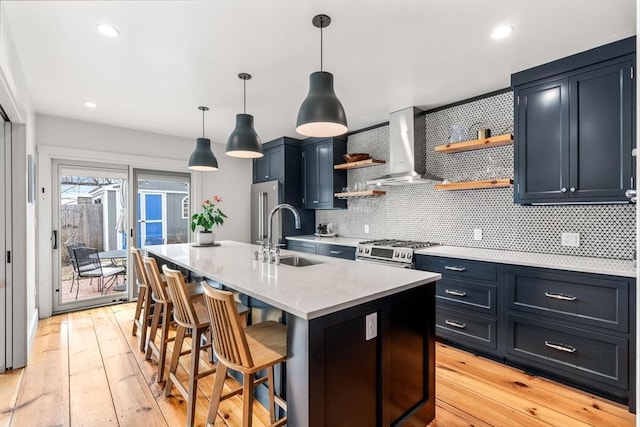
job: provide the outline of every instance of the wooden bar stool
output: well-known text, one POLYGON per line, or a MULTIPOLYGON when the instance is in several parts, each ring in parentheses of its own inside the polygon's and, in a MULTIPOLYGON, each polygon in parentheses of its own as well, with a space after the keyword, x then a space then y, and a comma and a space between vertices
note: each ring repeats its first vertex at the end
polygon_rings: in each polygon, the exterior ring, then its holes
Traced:
POLYGON ((187 402, 187 416, 186 425, 190 427, 194 425, 197 385, 198 380, 215 372, 215 368, 209 369, 203 372, 199 372, 200 353, 201 349, 211 347, 210 332, 206 345, 202 345, 201 335, 210 330, 210 324, 203 298, 192 298, 186 285, 183 276, 180 271, 170 269, 164 264, 163 270, 167 279, 169 293, 174 307, 174 318, 178 326, 164 395, 169 396, 173 385, 178 389, 187 402), (181 383, 176 374, 180 357, 190 353, 190 366, 187 387, 181 383), (182 351, 185 335, 191 330, 191 345, 187 350, 182 351))
POLYGON ((133 257, 134 261, 136 279, 139 289, 132 330, 132 335, 135 336, 139 327, 140 331, 140 351, 144 353, 147 339, 147 330, 149 321, 152 317, 150 308, 152 301, 152 292, 150 288, 149 281, 145 269, 140 250, 131 246, 130 251, 133 257), (140 317, 142 314, 142 320, 140 317))
MULTIPOLYGON (((274 321, 263 322, 243 328, 232 292, 215 289, 203 283, 204 296, 213 334, 213 350, 218 360, 216 364, 217 370, 206 425, 214 425, 220 401, 239 393, 243 394, 243 426, 248 427, 252 425, 253 394, 255 385, 264 382, 265 378, 255 381, 255 373, 266 368, 269 396, 269 409, 271 426, 280 426, 286 424, 287 417, 275 421, 275 411, 276 399, 274 389, 274 365, 287 360, 286 349, 287 341, 286 326, 274 321), (243 373, 243 385, 241 391, 235 390, 223 396, 222 392, 228 368, 243 373)), ((286 409, 286 404, 278 398, 278 405, 286 409)))
MULTIPOLYGON (((161 274, 156 262, 155 258, 145 257, 143 259, 147 276, 152 292, 152 298, 154 302, 153 315, 149 334, 147 338, 146 355, 146 360, 150 360, 153 354, 157 357, 158 363, 158 383, 164 381, 164 374, 167 348, 167 344, 175 340, 175 337, 169 338, 169 329, 171 320, 173 313, 173 303, 167 289, 164 275, 161 274), (160 341, 158 345, 155 341, 157 336, 158 327, 160 330, 160 341)), ((189 283, 186 286, 191 297, 202 295, 202 289, 199 283, 189 283)))

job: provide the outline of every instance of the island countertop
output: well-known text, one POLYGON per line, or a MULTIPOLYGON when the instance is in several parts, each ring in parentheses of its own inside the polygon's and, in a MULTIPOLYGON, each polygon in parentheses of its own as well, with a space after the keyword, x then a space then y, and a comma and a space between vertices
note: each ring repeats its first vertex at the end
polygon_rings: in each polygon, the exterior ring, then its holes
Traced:
MULTIPOLYGON (((303 319, 309 320, 439 280, 440 274, 415 270, 397 268, 304 253, 303 257, 323 263, 301 267, 293 267, 285 264, 275 265, 253 260, 253 252, 259 250, 259 246, 233 241, 220 241, 221 245, 213 247, 196 247, 191 244, 179 244, 144 246, 144 250, 202 276, 216 281, 234 290, 255 298, 303 319)), ((301 254, 282 249, 281 257, 301 254)))

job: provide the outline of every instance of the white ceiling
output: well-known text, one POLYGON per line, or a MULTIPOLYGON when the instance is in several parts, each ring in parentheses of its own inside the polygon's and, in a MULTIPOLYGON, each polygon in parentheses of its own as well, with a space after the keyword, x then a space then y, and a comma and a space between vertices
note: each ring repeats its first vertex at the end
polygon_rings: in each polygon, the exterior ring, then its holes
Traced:
POLYGON ((6 11, 35 109, 42 113, 192 138, 201 135, 201 115, 196 106, 211 106, 206 118, 206 136, 223 144, 234 127, 236 113, 242 112, 242 82, 235 76, 246 71, 255 77, 247 83, 247 112, 254 115, 256 130, 265 142, 283 135, 295 137, 296 112, 308 89, 308 74, 319 69, 319 30, 310 23, 314 14, 327 13, 333 22, 324 32, 324 70, 334 73, 336 92, 346 110, 350 131, 387 121, 388 113, 412 105, 427 109, 508 87, 512 73, 635 34, 635 0, 226 0, 197 1, 5 1, 1 4, 6 11), (516 27, 509 39, 491 40, 491 30, 503 23, 516 27), (118 28, 121 36, 112 39, 104 37, 94 29, 98 23, 108 23, 118 28), (84 106, 86 100, 99 104, 95 110, 84 106))

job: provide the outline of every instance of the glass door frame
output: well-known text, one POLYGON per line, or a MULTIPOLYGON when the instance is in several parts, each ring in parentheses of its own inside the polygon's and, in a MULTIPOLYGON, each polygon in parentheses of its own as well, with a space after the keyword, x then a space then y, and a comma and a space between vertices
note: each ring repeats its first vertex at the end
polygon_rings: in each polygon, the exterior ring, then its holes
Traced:
MULTIPOLYGON (((52 309, 53 313, 59 313, 78 310, 86 308, 125 302, 131 299, 132 294, 130 285, 125 291, 115 294, 98 296, 93 298, 76 300, 62 303, 61 294, 67 290, 62 288, 61 266, 62 253, 67 250, 61 239, 61 211, 60 179, 63 170, 67 171, 76 176, 112 177, 123 180, 128 192, 131 186, 130 171, 129 166, 122 166, 106 163, 90 163, 71 160, 53 159, 51 168, 52 176, 52 209, 51 213, 52 223, 52 230, 54 230, 54 244, 52 250, 52 287, 53 294, 52 309)), ((131 270, 127 269, 124 280, 131 285, 131 270)), ((128 250, 126 256, 126 265, 131 265, 128 250)), ((131 204, 129 199, 127 203, 129 209, 131 204)))

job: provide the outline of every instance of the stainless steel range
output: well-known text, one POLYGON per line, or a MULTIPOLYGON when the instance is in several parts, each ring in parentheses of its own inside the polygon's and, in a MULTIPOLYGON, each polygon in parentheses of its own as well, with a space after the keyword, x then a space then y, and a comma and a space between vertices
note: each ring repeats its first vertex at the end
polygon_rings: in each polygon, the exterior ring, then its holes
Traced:
POLYGON ((356 260, 380 263, 387 265, 403 268, 414 268, 414 250, 440 245, 438 243, 409 241, 390 239, 383 240, 373 240, 360 242, 357 247, 356 254, 356 260))

